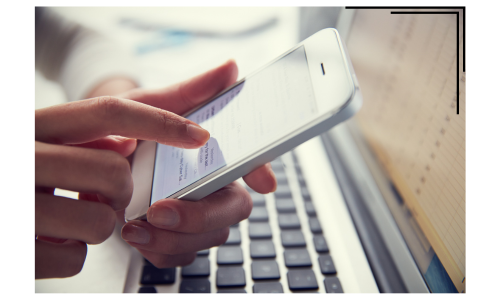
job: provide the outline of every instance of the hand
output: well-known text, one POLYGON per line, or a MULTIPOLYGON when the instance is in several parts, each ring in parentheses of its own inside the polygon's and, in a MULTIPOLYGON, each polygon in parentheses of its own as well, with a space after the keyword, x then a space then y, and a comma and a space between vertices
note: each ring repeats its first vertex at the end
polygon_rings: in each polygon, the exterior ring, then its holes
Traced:
MULTIPOLYGON (((122 229, 122 237, 131 245, 137 248, 143 255, 147 259, 157 267, 164 268, 189 264, 194 260, 197 251, 220 245, 226 241, 229 233, 229 226, 238 222, 248 217, 252 209, 251 199, 247 191, 237 183, 233 183, 197 202, 168 199, 159 200, 150 207, 147 214, 148 222, 136 220, 128 222, 122 229)), ((131 99, 157 107, 182 115, 200 103, 212 97, 235 82, 237 75, 237 66, 232 60, 219 67, 192 79, 167 88, 151 91, 137 89, 125 93, 120 96, 131 99)), ((276 190, 276 180, 272 171, 270 164, 266 164, 247 175, 243 177, 247 184, 256 191, 262 193, 268 193, 276 190)))
POLYGON ((129 163, 124 157, 132 153, 136 146, 136 139, 154 140, 172 146, 190 148, 198 148, 205 144, 209 137, 209 133, 194 123, 170 112, 134 101, 111 97, 99 97, 37 110, 35 114, 35 236, 35 278, 69 277, 76 274, 81 270, 86 256, 87 244, 99 244, 110 236, 115 224, 115 211, 123 210, 130 202, 133 186, 129 163), (92 194, 96 196, 78 201, 52 195, 55 187, 79 192, 83 195, 92 194))

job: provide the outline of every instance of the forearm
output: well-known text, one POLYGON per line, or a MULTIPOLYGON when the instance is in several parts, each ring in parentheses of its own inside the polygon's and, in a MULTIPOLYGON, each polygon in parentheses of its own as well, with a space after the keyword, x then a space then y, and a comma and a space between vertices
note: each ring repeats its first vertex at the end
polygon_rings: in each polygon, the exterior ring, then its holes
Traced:
POLYGON ((84 99, 91 96, 110 95, 115 95, 138 86, 138 80, 135 75, 135 69, 133 65, 133 58, 127 48, 109 38, 67 19, 48 8, 36 8, 35 49, 35 65, 48 79, 56 81, 61 84, 69 101, 84 99))

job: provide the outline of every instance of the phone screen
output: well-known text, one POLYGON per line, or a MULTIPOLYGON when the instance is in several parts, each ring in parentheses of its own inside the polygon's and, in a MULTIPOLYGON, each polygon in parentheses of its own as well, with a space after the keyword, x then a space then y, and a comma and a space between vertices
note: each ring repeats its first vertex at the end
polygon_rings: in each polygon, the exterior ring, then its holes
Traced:
POLYGON ((226 167, 259 150, 287 134, 292 132, 313 119, 318 113, 312 85, 304 46, 302 46, 253 75, 248 77, 242 82, 186 117, 198 124, 211 133, 209 141, 200 149, 182 149, 160 144, 157 144, 152 190, 151 205, 158 200, 166 198, 219 169, 226 167))

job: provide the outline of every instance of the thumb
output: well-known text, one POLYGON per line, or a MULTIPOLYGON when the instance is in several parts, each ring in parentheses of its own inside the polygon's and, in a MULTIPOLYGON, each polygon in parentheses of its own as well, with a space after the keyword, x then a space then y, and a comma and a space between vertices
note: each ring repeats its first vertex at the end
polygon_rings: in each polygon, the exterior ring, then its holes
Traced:
POLYGON ((192 78, 174 85, 160 89, 152 90, 134 89, 119 96, 137 101, 175 113, 179 115, 182 115, 203 102, 213 97, 234 83, 235 83, 238 75, 238 69, 235 61, 231 59, 220 66, 192 78))

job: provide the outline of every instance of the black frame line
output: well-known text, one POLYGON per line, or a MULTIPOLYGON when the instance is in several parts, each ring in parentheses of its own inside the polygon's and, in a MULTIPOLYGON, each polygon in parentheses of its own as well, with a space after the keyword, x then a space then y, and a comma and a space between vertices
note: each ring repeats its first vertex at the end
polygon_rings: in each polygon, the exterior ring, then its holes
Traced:
MULTIPOLYGON (((465 74, 465 18, 466 10, 465 6, 461 7, 445 6, 425 6, 419 7, 397 6, 358 6, 346 6, 345 9, 463 9, 463 50, 462 48, 463 55, 463 71, 465 74)), ((456 92, 457 116, 459 113, 459 63, 458 59, 459 55, 459 12, 450 12, 428 11, 391 11, 391 14, 455 14, 457 18, 456 17, 457 35, 457 65, 456 92)))

